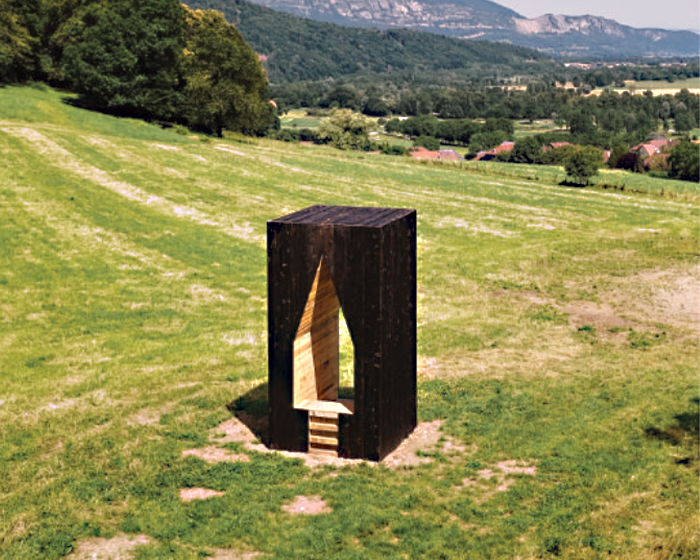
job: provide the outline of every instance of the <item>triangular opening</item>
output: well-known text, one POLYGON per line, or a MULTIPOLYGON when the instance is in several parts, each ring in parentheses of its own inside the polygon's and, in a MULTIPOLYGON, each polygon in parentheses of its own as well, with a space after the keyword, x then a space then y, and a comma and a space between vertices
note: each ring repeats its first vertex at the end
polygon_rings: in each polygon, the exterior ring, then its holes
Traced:
POLYGON ((347 326, 343 323, 347 334, 343 336, 342 355, 340 341, 340 305, 325 258, 322 257, 294 340, 293 404, 294 408, 323 412, 352 414, 354 402, 346 396, 351 395, 354 382, 354 350, 347 326), (341 374, 343 390, 339 391, 341 384, 341 374))

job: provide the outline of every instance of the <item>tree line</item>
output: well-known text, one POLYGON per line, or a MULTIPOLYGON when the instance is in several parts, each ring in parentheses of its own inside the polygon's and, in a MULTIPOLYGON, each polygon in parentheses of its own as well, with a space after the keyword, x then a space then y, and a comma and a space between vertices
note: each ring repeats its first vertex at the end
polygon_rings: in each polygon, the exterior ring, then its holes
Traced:
POLYGON ((226 22, 222 14, 212 11, 191 10, 176 0, 0 0, 0 83, 39 81, 66 88, 79 94, 78 103, 87 107, 119 115, 184 124, 203 131, 221 134, 224 128, 251 134, 261 134, 272 126, 276 118, 274 109, 269 102, 267 77, 257 55, 246 43, 236 28, 226 22))
POLYGON ((506 118, 487 118, 483 124, 469 119, 459 119, 441 120, 433 115, 421 115, 402 120, 396 118, 389 120, 385 126, 385 131, 389 133, 406 135, 419 139, 417 143, 426 147, 431 148, 429 138, 435 138, 446 144, 469 146, 470 151, 474 153, 494 147, 512 138, 514 131, 514 122, 506 118))
MULTIPOLYGON (((551 165, 566 165, 570 162, 577 171, 569 174, 574 177, 588 177, 582 170, 589 170, 596 166, 602 166, 605 160, 608 167, 636 172, 652 171, 664 176, 686 180, 698 181, 699 148, 686 138, 674 146, 669 146, 662 155, 654 155, 645 162, 641 155, 633 149, 634 145, 645 140, 634 135, 621 134, 609 139, 612 143, 606 162, 604 156, 599 133, 587 130, 585 117, 576 112, 569 125, 574 127, 572 133, 552 132, 541 133, 516 139, 511 150, 496 155, 495 159, 502 162, 551 165)), ((413 137, 415 145, 422 145, 429 149, 439 149, 440 143, 467 146, 471 158, 481 151, 486 151, 514 138, 513 120, 503 118, 488 118, 482 123, 468 119, 439 120, 435 115, 423 115, 401 120, 394 118, 385 123, 385 132, 413 137)))
MULTIPOLYGON (((299 84, 271 88, 271 93, 283 111, 287 107, 349 108, 371 116, 388 117, 392 115, 417 116, 434 116, 434 120, 418 120, 430 129, 423 134, 433 135, 450 143, 469 145, 473 133, 481 132, 463 120, 485 119, 522 120, 551 119, 562 129, 566 127, 577 143, 597 145, 609 149, 617 143, 638 144, 660 127, 684 133, 697 127, 700 114, 700 97, 685 90, 673 95, 654 96, 650 93, 642 95, 605 91, 598 95, 586 95, 579 89, 556 87, 542 83, 532 83, 522 90, 508 90, 500 87, 462 88, 435 87, 398 91, 370 86, 363 90, 348 83, 341 82, 308 88, 299 84), (458 122, 438 124, 438 119, 458 122)), ((414 135, 406 129, 412 125, 405 122, 393 131, 414 135)), ((553 140, 569 139, 562 137, 553 140)))

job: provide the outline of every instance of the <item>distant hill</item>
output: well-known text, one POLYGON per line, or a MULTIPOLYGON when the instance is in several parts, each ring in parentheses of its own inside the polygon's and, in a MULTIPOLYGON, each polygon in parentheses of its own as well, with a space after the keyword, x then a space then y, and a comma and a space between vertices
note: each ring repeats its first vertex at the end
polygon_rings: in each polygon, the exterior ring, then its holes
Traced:
POLYGON ((559 66, 550 57, 535 50, 518 46, 480 41, 467 41, 409 29, 385 30, 353 28, 296 17, 286 13, 278 12, 244 0, 188 0, 187 5, 193 9, 213 9, 222 12, 228 21, 237 27, 247 42, 263 58, 271 83, 280 83, 343 77, 365 74, 393 74, 399 79, 419 79, 422 72, 431 76, 447 74, 478 78, 487 75, 505 77, 514 75, 541 74, 544 69, 559 66))
POLYGON ((593 58, 652 56, 697 56, 700 38, 697 34, 689 31, 671 31, 659 29, 636 29, 605 18, 588 15, 584 16, 546 15, 530 20, 509 9, 487 0, 253 0, 258 4, 303 17, 350 26, 375 27, 381 29, 404 28, 426 31, 452 37, 508 42, 512 44, 534 48, 556 56, 579 56, 593 58))

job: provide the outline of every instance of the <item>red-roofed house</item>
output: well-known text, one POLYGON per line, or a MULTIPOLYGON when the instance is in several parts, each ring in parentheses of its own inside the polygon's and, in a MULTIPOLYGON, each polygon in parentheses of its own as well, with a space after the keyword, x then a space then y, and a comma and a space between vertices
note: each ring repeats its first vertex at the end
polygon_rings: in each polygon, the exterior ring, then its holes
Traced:
POLYGON ((421 146, 417 146, 412 148, 411 155, 412 157, 422 159, 440 159, 440 151, 428 151, 425 147, 421 146))
POLYGON ((515 143, 511 141, 505 141, 500 145, 492 149, 493 150, 479 152, 473 161, 486 161, 494 159, 498 154, 505 153, 512 151, 515 143))
POLYGON ((649 157, 667 150, 677 144, 677 141, 670 140, 663 138, 648 141, 633 147, 631 150, 638 153, 640 157, 645 158, 649 157))
POLYGON ((651 143, 644 143, 636 146, 632 148, 632 151, 636 151, 640 157, 645 158, 649 157, 655 154, 659 151, 655 145, 651 143))
POLYGON ((551 149, 555 149, 571 145, 570 143, 566 142, 553 142, 543 147, 543 151, 546 152, 550 150, 551 149))
POLYGON ((458 153, 453 150, 449 149, 441 149, 440 151, 439 149, 440 159, 445 160, 458 160, 463 159, 458 153))
POLYGON ((415 158, 424 159, 456 160, 463 159, 458 153, 450 149, 442 149, 438 151, 430 151, 422 146, 416 146, 411 149, 411 156, 415 158))

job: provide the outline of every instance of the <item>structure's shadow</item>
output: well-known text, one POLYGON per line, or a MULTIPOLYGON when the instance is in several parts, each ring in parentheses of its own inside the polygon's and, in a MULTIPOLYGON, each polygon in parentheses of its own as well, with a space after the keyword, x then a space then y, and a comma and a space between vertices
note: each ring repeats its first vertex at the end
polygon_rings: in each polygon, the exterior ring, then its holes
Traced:
MULTIPOLYGON (((698 438, 700 433, 700 410, 684 413, 674 416, 675 424, 662 430, 655 427, 650 427, 645 430, 647 437, 660 440, 685 449, 692 453, 689 457, 676 458, 676 462, 682 464, 688 464, 699 459, 698 454, 700 443, 698 438)), ((696 406, 700 406, 700 398, 694 398, 690 401, 696 406)))
POLYGON ((226 405, 226 408, 254 434, 264 445, 269 446, 268 398, 268 383, 265 382, 258 385, 243 395, 226 405))

